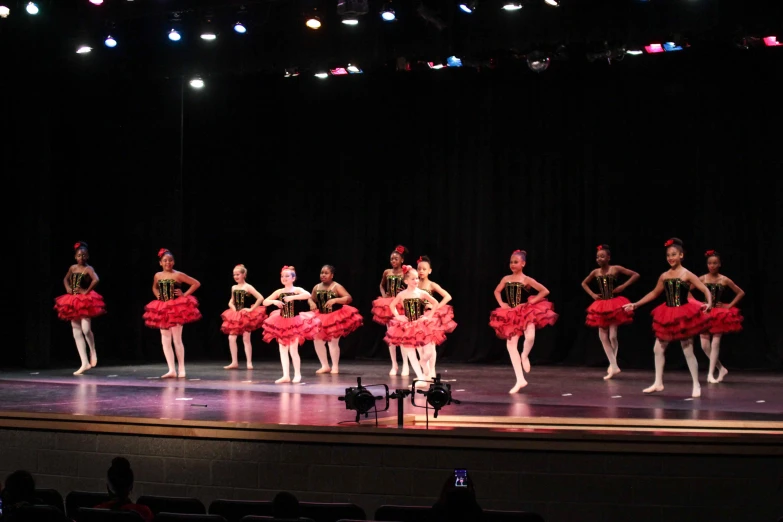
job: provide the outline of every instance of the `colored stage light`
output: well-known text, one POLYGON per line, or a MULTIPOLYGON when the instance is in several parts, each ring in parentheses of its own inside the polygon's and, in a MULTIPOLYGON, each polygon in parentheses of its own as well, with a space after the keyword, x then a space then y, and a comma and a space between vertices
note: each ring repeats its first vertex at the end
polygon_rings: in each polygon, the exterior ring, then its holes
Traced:
POLYGON ((657 43, 651 43, 651 44, 644 47, 644 48, 646 52, 651 54, 660 53, 664 52, 663 46, 661 44, 657 43))
POLYGON ((179 32, 174 29, 172 29, 168 35, 168 38, 172 41, 179 41, 181 40, 181 36, 179 32))
POLYGON ((246 27, 242 24, 243 23, 237 22, 234 27, 234 31, 240 34, 243 34, 247 32, 247 31, 246 27))
POLYGON ((775 36, 769 36, 763 38, 764 44, 767 46, 778 46, 782 45, 781 43, 777 41, 777 37, 775 36))
POLYGON ((110 35, 105 39, 105 43, 104 41, 106 47, 113 48, 117 46, 117 41, 110 35))
POLYGON ((31 15, 35 15, 39 13, 39 9, 37 5, 33 2, 29 2, 26 6, 26 11, 31 15))
POLYGON ((348 71, 344 68, 340 67, 334 69, 330 69, 330 73, 335 76, 340 75, 348 75, 348 71))
POLYGON ((319 17, 317 16, 313 16, 309 18, 308 18, 306 22, 306 26, 312 29, 319 29, 322 25, 319 17))
POLYGON ((461 2, 459 5, 460 10, 468 14, 472 14, 475 10, 477 6, 477 1, 475 0, 470 0, 472 1, 465 2, 461 2))
POLYGON ((94 5, 101 5, 103 4, 103 0, 88 0, 94 5))
POLYGON ((437 69, 435 70, 441 69, 445 67, 443 64, 436 64, 433 62, 427 62, 428 67, 431 69, 437 69))
POLYGON ((675 42, 665 42, 663 45, 664 51, 669 52, 677 51, 681 51, 683 49, 682 46, 677 45, 675 42))
POLYGON ((447 58, 447 63, 445 64, 449 67, 462 67, 462 60, 459 58, 455 56, 451 56, 447 58))

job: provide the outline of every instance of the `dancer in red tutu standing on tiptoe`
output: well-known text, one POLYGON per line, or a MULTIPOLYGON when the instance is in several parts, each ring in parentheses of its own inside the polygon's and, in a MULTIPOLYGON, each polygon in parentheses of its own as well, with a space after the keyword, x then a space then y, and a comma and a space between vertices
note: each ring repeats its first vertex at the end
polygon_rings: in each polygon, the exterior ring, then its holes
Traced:
POLYGON ((223 322, 221 326, 221 331, 228 335, 231 361, 224 369, 235 369, 239 367, 237 339, 241 334, 245 353, 247 369, 253 369, 252 358, 251 332, 261 328, 263 322, 267 317, 265 307, 261 306, 264 298, 254 287, 246 282, 247 270, 242 263, 233 268, 233 278, 237 284, 232 287, 228 310, 224 311, 221 315, 223 322), (255 300, 252 305, 248 303, 247 295, 252 296, 255 300))
POLYGON ((683 267, 681 263, 684 256, 683 242, 676 237, 665 241, 666 259, 671 268, 660 276, 654 289, 639 301, 623 306, 627 311, 631 311, 657 298, 661 293, 665 293, 666 301, 657 307, 651 312, 656 340, 654 347, 655 365, 655 380, 653 385, 643 390, 644 393, 660 392, 664 389, 663 380, 663 372, 665 364, 665 350, 670 341, 680 341, 693 382, 692 397, 700 397, 700 385, 698 379, 698 363, 693 352, 693 337, 706 330, 709 325, 710 317, 707 313, 712 307, 712 296, 702 282, 692 273, 683 267), (705 294, 708 302, 704 305, 693 299, 688 298, 692 286, 705 294))
POLYGON ((59 319, 71 322, 72 330, 81 362, 81 366, 73 375, 79 375, 97 365, 97 355, 93 333, 91 329, 91 319, 102 314, 106 313, 103 297, 93 290, 98 283, 99 279, 93 267, 87 263, 89 256, 87 243, 80 241, 74 245, 76 263, 70 267, 63 281, 67 293, 55 299, 55 308, 59 319), (90 357, 88 361, 87 352, 89 346, 90 357))
POLYGON ((601 342, 610 364, 604 380, 610 379, 621 371, 617 363, 617 355, 619 348, 617 332, 619 325, 629 324, 633 321, 632 312, 626 311, 623 307, 631 302, 627 298, 616 295, 639 279, 639 274, 618 265, 610 265, 611 255, 609 245, 604 244, 597 246, 596 261, 599 267, 591 272, 582 283, 582 287, 595 300, 587 309, 586 326, 598 328, 601 342), (629 277, 625 283, 616 286, 618 273, 629 277), (593 292, 589 286, 591 280, 596 280, 599 293, 593 292))
MULTIPOLYGON (((384 270, 380 284, 381 296, 373 301, 371 313, 375 322, 387 326, 393 316, 388 304, 405 288, 403 277, 402 267, 409 250, 405 247, 399 244, 390 255, 390 264, 392 268, 384 270)), ((389 375, 397 375, 398 367, 396 356, 396 345, 388 345, 392 366, 389 375)), ((401 350, 403 365, 401 376, 409 376, 409 366, 407 354, 401 350)))

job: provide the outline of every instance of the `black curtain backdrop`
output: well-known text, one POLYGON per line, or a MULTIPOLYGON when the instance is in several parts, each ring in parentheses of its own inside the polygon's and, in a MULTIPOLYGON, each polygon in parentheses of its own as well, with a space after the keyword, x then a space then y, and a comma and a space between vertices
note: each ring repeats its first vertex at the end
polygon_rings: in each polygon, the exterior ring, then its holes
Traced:
MULTIPOLYGON (((203 282, 197 295, 205 319, 184 329, 188 359, 227 359, 227 339, 219 330, 237 262, 248 266, 248 281, 266 296, 280 286, 278 269, 286 263, 297 266, 299 285, 311 289, 324 262, 337 266, 336 279, 348 289, 365 318, 365 327, 342 341, 344 357, 388 359, 381 326, 372 323, 369 311, 391 251, 400 242, 411 250, 410 263, 424 253, 433 259, 432 279, 452 293, 458 328, 440 349, 441 361, 507 361, 505 346, 487 325, 495 286, 508 271, 508 255, 517 247, 529 251, 526 273, 547 286, 561 320, 537 334, 533 364, 606 365, 596 331, 584 326, 584 310, 591 302, 579 284, 594 266, 595 246, 610 243, 614 262, 640 272, 642 279, 625 294, 634 301, 650 290, 666 267, 664 241, 676 235, 686 244, 685 266, 698 275, 707 271, 702 252, 711 247, 723 253, 723 272, 744 288, 744 333, 724 337, 721 357, 730 368, 778 369, 783 358, 781 248, 783 224, 780 143, 780 53, 707 55, 681 53, 615 64, 554 64, 547 72, 450 70, 328 79, 251 77, 206 78, 207 88, 195 92, 179 79, 126 81, 74 70, 64 78, 42 74, 3 82, 3 93, 15 140, 3 161, 15 189, 5 196, 8 296, 23 293, 10 318, 13 333, 2 355, 2 366, 76 363, 70 327, 56 319, 50 307, 72 258, 73 242, 86 240, 110 314, 93 321, 101 360, 163 362, 158 332, 146 328, 141 320, 161 246, 173 250, 178 268, 203 282)), ((620 329, 620 363, 625 368, 652 367, 651 305, 639 310, 634 324, 620 329)), ((277 349, 253 336, 256 357, 276 360, 277 349)), ((670 352, 669 367, 683 364, 679 348, 670 352)), ((309 342, 302 353, 314 359, 309 342)))

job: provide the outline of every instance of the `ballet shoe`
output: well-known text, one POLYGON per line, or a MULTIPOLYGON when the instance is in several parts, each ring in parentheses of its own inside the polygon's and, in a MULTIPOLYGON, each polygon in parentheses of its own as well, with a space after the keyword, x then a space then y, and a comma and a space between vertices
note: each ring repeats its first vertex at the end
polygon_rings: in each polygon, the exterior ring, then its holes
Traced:
POLYGON ((238 369, 239 367, 238 363, 232 362, 230 365, 226 366, 225 366, 222 368, 228 370, 233 369, 238 369))
POLYGON ((90 366, 93 368, 97 366, 97 353, 96 355, 92 355, 90 359, 90 366))
POLYGON ((524 370, 526 373, 530 373, 531 369, 531 365, 528 357, 526 356, 522 356, 521 360, 522 366, 524 370))
POLYGON ((323 367, 322 367, 315 372, 317 374, 330 373, 331 369, 327 366, 323 367))
POLYGON ((292 381, 288 375, 284 375, 284 376, 280 378, 275 381, 275 384, 288 383, 292 381))
POLYGON ((711 375, 708 375, 707 380, 708 383, 712 384, 716 384, 720 382, 711 375))
POLYGON ((520 390, 528 385, 528 384, 527 380, 522 382, 517 382, 515 386, 511 389, 509 390, 509 394, 514 394, 518 392, 520 390))
POLYGON ((295 375, 295 376, 291 382, 293 383, 297 383, 301 382, 302 378, 301 375, 295 375))
POLYGON ((661 384, 653 384, 653 385, 643 390, 644 391, 642 392, 647 394, 652 393, 659 392, 664 390, 664 386, 661 384))
POLYGON ((246 368, 248 370, 253 370, 254 368, 252 364, 253 363, 247 363, 246 368))
POLYGON ((186 374, 185 372, 180 372, 177 376, 177 378, 183 379, 181 378, 186 378, 186 374))
POLYGON ((86 371, 92 368, 93 367, 89 364, 88 364, 80 367, 77 371, 72 374, 75 375, 81 375, 86 371))
POLYGON ((393 366, 389 373, 390 376, 396 376, 398 371, 398 367, 397 366, 393 366))
POLYGON ((415 387, 418 388, 429 388, 430 384, 430 383, 426 381, 419 380, 415 382, 415 387))
POLYGON ((607 374, 603 378, 604 380, 608 380, 612 379, 615 375, 620 374, 622 370, 618 367, 615 371, 612 371, 611 366, 610 369, 607 374))
POLYGON ((725 376, 727 375, 728 371, 725 367, 722 366, 719 371, 719 373, 718 377, 716 380, 717 384, 718 383, 722 382, 725 376))
POLYGON ((400 375, 404 377, 409 376, 409 368, 405 367, 404 367, 400 375))
POLYGON ((701 390, 700 386, 697 386, 693 388, 691 397, 695 398, 699 398, 701 395, 701 390))
POLYGON ((177 376, 176 372, 172 370, 161 376, 161 379, 176 378, 177 376))
POLYGON ((339 368, 337 366, 333 366, 330 372, 332 374, 339 374, 339 368))

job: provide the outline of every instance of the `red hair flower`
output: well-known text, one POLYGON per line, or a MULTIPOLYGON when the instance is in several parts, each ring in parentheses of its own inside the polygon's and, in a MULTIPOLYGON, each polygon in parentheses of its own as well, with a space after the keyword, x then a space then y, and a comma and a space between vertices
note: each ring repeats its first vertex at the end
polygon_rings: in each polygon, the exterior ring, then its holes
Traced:
POLYGON ((671 239, 670 239, 666 241, 664 245, 665 247, 669 247, 673 245, 674 243, 675 242, 671 239))
POLYGON ((597 246, 597 249, 598 251, 603 250, 603 246, 602 245, 598 245, 600 246, 597 246))
POLYGON ((420 256, 417 261, 417 264, 419 264, 423 262, 423 260, 421 256, 420 256))
POLYGON ((75 242, 73 249, 74 247, 74 250, 78 249, 81 245, 81 242, 77 242, 76 244, 75 242))
POLYGON ((401 267, 403 274, 407 274, 408 271, 412 269, 413 268, 407 265, 404 265, 401 267))
POLYGON ((705 252, 705 256, 707 256, 707 257, 715 255, 715 250, 708 250, 705 252))
POLYGON ((289 266, 287 265, 285 265, 281 268, 281 272, 289 269, 289 266))
POLYGON ((161 258, 168 252, 168 249, 165 248, 161 248, 158 253, 158 257, 161 258))
POLYGON ((404 247, 400 245, 395 248, 395 251, 401 255, 404 254, 405 249, 404 248, 404 247))

